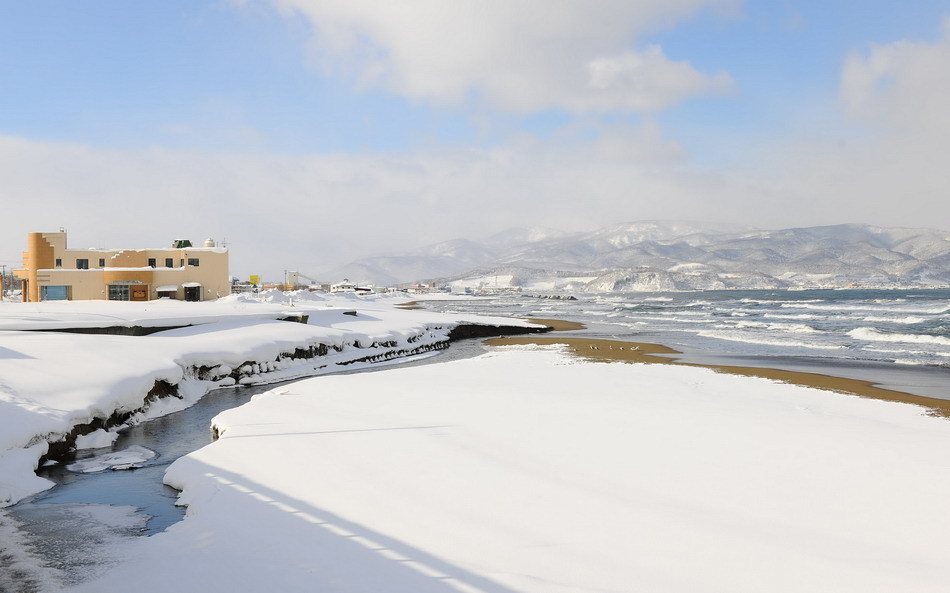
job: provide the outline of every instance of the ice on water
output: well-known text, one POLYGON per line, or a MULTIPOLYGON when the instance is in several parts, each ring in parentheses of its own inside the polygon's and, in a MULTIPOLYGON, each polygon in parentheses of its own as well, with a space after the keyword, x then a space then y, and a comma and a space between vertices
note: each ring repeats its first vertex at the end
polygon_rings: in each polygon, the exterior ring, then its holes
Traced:
POLYGON ((125 449, 75 461, 67 466, 68 470, 80 473, 90 473, 102 471, 109 469, 116 470, 126 470, 141 467, 141 464, 155 457, 156 453, 144 447, 137 445, 133 445, 125 449))

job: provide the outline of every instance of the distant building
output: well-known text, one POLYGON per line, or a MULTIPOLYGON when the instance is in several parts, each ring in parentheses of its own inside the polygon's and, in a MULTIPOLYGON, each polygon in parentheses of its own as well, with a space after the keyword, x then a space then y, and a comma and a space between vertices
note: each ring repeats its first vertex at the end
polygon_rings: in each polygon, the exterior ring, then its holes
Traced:
POLYGON ((189 301, 211 300, 230 293, 230 280, 227 248, 219 247, 210 239, 201 247, 194 247, 188 240, 176 240, 171 248, 106 250, 102 249, 68 249, 66 241, 66 233, 62 230, 52 233, 28 233, 27 250, 23 254, 23 268, 13 273, 21 281, 23 302, 34 302, 56 300, 101 300, 146 301, 164 297, 189 301))
POLYGON ((358 288, 356 284, 351 282, 347 279, 344 279, 342 282, 331 285, 330 290, 331 293, 344 292, 356 292, 358 288))

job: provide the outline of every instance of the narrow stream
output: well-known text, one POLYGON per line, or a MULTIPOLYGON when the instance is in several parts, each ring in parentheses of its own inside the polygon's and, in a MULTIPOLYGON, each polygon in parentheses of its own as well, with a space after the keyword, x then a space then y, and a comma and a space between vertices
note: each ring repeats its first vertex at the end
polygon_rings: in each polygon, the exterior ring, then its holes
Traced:
MULTIPOLYGON (((155 453, 154 457, 141 463, 139 468, 119 471, 107 470, 90 473, 71 472, 66 465, 55 465, 39 469, 37 474, 56 482, 53 488, 4 510, 5 515, 15 521, 27 552, 46 568, 53 570, 64 585, 79 583, 104 570, 110 561, 109 544, 131 537, 158 533, 184 518, 184 508, 175 506, 178 491, 163 484, 164 471, 173 461, 212 442, 210 427, 212 418, 221 412, 244 404, 256 394, 278 388, 287 382, 256 386, 219 389, 210 392, 189 408, 124 429, 112 447, 79 451, 77 461, 141 446, 155 453)), ((481 340, 462 340, 436 355, 425 355, 399 362, 398 366, 411 366, 474 356, 484 351, 481 340)), ((373 367, 344 372, 348 373, 381 370, 389 365, 380 364, 373 367)), ((0 577, 0 593, 5 593, 4 579, 0 577)), ((42 590, 26 587, 11 589, 27 591, 42 590)), ((0 572, 6 569, 0 561, 0 572)))
POLYGON ((13 508, 13 515, 20 520, 27 515, 43 514, 45 505, 94 504, 106 504, 135 507, 149 518, 141 528, 142 533, 150 535, 161 531, 183 517, 184 510, 174 505, 178 492, 163 484, 164 470, 176 459, 212 442, 210 427, 211 419, 220 412, 242 405, 255 395, 276 388, 278 383, 251 387, 219 389, 210 392, 189 408, 123 430, 112 447, 79 451, 76 461, 130 448, 135 444, 157 453, 155 457, 142 463, 140 468, 121 471, 103 471, 88 473, 77 473, 60 464, 40 469, 37 474, 57 483, 55 487, 13 508))
MULTIPOLYGON (((138 445, 157 454, 137 469, 118 471, 107 470, 90 473, 75 473, 62 464, 43 468, 36 473, 55 482, 56 486, 6 510, 6 514, 17 523, 24 546, 42 567, 26 568, 25 572, 52 572, 55 579, 65 585, 72 585, 96 575, 112 562, 110 547, 126 538, 158 533, 183 518, 184 508, 175 506, 178 492, 162 483, 165 470, 174 460, 211 442, 210 421, 216 414, 247 402, 253 395, 275 388, 277 384, 263 386, 214 390, 187 409, 122 430, 113 447, 79 451, 76 460, 89 459, 138 445)), ((9 585, 15 591, 50 590, 9 585)))

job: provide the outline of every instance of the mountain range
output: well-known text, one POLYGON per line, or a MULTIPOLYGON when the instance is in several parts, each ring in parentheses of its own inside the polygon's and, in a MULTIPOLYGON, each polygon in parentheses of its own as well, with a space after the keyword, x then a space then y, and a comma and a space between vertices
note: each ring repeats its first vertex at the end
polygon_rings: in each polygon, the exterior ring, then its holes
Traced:
POLYGON ((522 228, 507 230, 483 242, 460 239, 434 244, 400 255, 387 255, 362 259, 321 275, 389 286, 418 282, 431 282, 457 290, 520 288, 524 289, 611 292, 683 290, 813 288, 937 286, 950 286, 950 232, 929 229, 882 227, 856 224, 768 230, 729 224, 674 221, 641 221, 614 225, 589 232, 573 233, 541 228, 522 228))

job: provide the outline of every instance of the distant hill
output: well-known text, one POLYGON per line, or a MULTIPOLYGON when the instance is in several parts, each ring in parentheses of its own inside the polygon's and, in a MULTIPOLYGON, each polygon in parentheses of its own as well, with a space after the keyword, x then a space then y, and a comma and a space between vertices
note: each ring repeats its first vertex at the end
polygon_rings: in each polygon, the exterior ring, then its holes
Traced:
POLYGON ((876 227, 856 224, 772 230, 765 230, 725 224, 672 221, 643 221, 614 225, 586 233, 567 233, 546 229, 511 229, 482 243, 461 239, 440 243, 404 254, 367 258, 322 275, 326 277, 346 277, 380 285, 392 285, 421 281, 436 281, 459 290, 466 288, 513 288, 607 292, 747 288, 840 288, 854 285, 884 287, 907 286, 950 286, 950 232, 926 229, 876 227))

